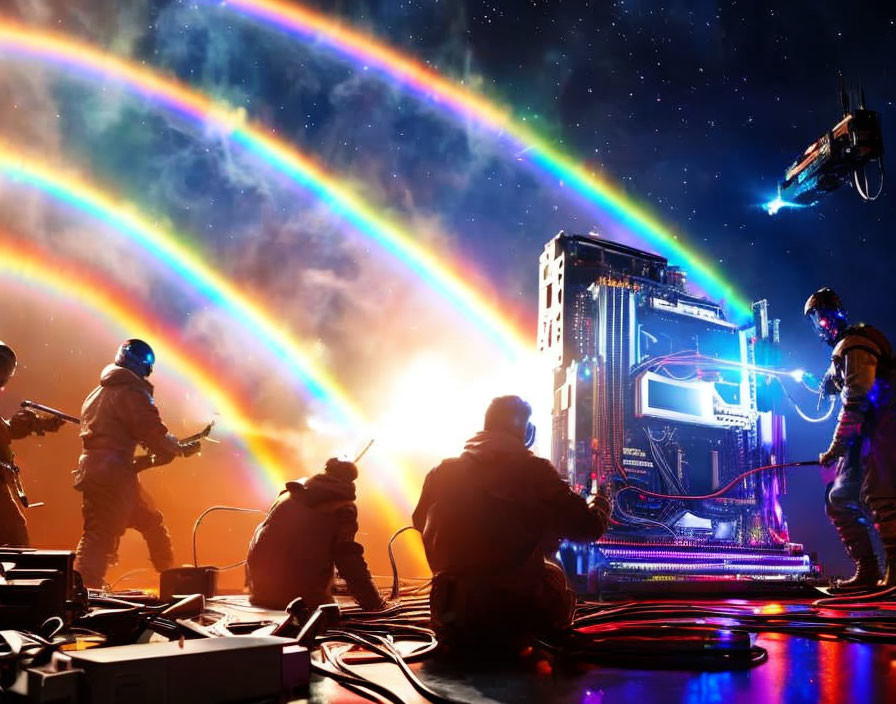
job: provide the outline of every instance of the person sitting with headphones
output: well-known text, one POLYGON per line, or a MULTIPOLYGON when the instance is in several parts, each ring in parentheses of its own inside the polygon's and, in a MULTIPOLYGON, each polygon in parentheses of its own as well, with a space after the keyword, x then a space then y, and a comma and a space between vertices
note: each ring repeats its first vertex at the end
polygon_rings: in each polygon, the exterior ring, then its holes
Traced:
POLYGON ((497 641, 517 645, 527 638, 570 625, 576 600, 559 566, 545 559, 548 548, 562 538, 585 542, 597 540, 606 530, 611 506, 605 497, 597 495, 590 505, 564 482, 548 460, 535 456, 529 449, 535 438, 530 405, 517 396, 495 397, 486 412, 483 430, 469 440, 461 456, 445 460, 427 475, 412 523, 422 533, 427 559, 434 575, 430 600, 432 624, 443 644, 479 644, 497 641))

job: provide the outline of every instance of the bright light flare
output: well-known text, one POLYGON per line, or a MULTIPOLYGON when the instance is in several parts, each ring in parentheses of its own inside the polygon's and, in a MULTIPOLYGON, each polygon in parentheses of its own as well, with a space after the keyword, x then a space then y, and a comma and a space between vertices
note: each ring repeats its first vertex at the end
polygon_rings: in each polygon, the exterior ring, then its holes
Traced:
POLYGON ((376 436, 390 446, 403 446, 407 452, 436 458, 458 453, 463 442, 476 426, 470 423, 470 410, 477 403, 469 391, 477 385, 475 375, 463 374, 449 363, 435 356, 425 355, 412 360, 395 378, 385 399, 382 414, 375 420, 376 436))
POLYGON ((808 206, 801 204, 784 200, 778 195, 772 200, 765 203, 763 207, 770 216, 777 214, 782 208, 804 208, 808 206))
POLYGON ((534 451, 539 454, 538 439, 546 442, 549 426, 544 424, 543 391, 540 387, 535 355, 522 362, 500 366, 462 362, 461 355, 453 356, 440 350, 425 352, 410 360, 394 378, 383 398, 382 410, 374 422, 377 442, 389 447, 395 447, 421 461, 434 464, 446 457, 458 456, 469 438, 481 429, 486 408, 493 397, 512 394, 519 395, 533 406, 532 421, 538 429, 534 451))
POLYGON ((789 375, 794 381, 798 383, 802 383, 806 375, 805 371, 802 369, 797 369, 790 372, 789 371, 789 375))

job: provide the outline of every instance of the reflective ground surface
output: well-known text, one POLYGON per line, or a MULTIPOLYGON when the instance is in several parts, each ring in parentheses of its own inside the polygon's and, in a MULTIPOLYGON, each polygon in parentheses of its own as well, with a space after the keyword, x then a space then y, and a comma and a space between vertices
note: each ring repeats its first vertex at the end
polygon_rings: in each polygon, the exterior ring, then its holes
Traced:
MULTIPOLYGON (((816 632, 812 637, 764 631, 755 635, 754 643, 767 651, 767 661, 749 669, 705 672, 696 668, 658 669, 649 658, 634 656, 608 666, 540 653, 499 663, 484 657, 452 662, 433 657, 412 666, 425 683, 448 699, 463 702, 594 704, 651 704, 658 701, 686 704, 820 704, 879 703, 896 704, 896 633, 888 642, 866 643, 841 640, 816 632)), ((751 599, 704 599, 698 601, 677 602, 695 607, 713 607, 746 614, 763 614, 792 624, 806 623, 812 599, 792 599, 776 602, 751 599)), ((358 664, 349 656, 346 661, 360 674, 389 687, 407 703, 426 702, 392 664, 358 664)), ((330 680, 314 676, 307 698, 293 701, 350 704, 367 701, 330 680)), ((213 606, 236 620, 277 619, 280 614, 250 607, 244 596, 226 597, 213 606)), ((869 628, 867 619, 875 613, 892 614, 896 602, 889 598, 871 608, 857 604, 855 611, 814 610, 836 615, 848 624, 848 629, 869 628)), ((642 600, 634 604, 661 603, 642 600)))
MULTIPOLYGON (((531 662, 518 667, 502 666, 491 668, 484 663, 467 668, 430 661, 418 668, 421 676, 435 689, 449 697, 468 702, 550 702, 582 704, 677 702, 684 704, 798 704, 816 702, 826 704, 896 702, 896 645, 875 645, 809 639, 787 635, 760 634, 756 642, 768 650, 768 662, 752 669, 728 672, 699 672, 613 668, 585 665, 580 669, 558 666, 548 675, 531 662)), ((427 701, 414 692, 391 665, 367 665, 368 674, 376 673, 378 681, 392 686, 408 701, 427 701)), ((329 681, 315 681, 311 690, 311 701, 342 703, 365 701, 329 681)))

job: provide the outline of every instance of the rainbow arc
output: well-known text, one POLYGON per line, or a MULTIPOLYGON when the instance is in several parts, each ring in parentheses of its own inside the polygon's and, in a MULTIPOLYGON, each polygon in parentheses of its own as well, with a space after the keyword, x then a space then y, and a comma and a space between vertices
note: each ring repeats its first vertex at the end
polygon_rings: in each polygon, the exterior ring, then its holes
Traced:
POLYGON ((128 87, 146 98, 205 126, 214 126, 223 137, 237 144, 328 205, 333 212, 413 272, 430 288, 449 301, 453 307, 483 335, 494 342, 511 358, 526 357, 534 346, 534 331, 520 332, 495 305, 488 295, 468 285, 464 272, 446 264, 444 257, 420 244, 413 233, 383 215, 383 208, 365 201, 344 181, 326 171, 322 166, 287 142, 273 135, 270 129, 247 120, 243 111, 220 103, 174 79, 154 71, 139 63, 120 58, 89 45, 60 35, 36 31, 0 19, 0 53, 47 62, 90 76, 106 78, 128 87))
POLYGON ((717 270, 674 232, 660 222, 647 207, 636 202, 619 188, 563 151, 522 121, 514 118, 512 111, 478 94, 381 41, 319 11, 285 0, 228 0, 219 7, 263 24, 330 48, 350 62, 366 69, 370 67, 410 90, 414 95, 441 110, 478 124, 510 142, 515 153, 520 153, 538 169, 622 226, 642 242, 656 249, 672 263, 686 268, 692 281, 714 298, 722 300, 737 318, 751 318, 751 305, 717 270))
POLYGON ((183 245, 185 238, 161 228, 137 210, 122 203, 121 199, 90 184, 76 173, 41 161, 27 154, 0 143, 0 174, 11 181, 34 188, 103 222, 139 245, 192 288, 197 290, 212 304, 227 312, 230 317, 259 337, 285 367, 298 377, 313 397, 321 400, 337 411, 340 420, 363 429, 366 424, 360 411, 333 377, 316 363, 311 354, 279 321, 260 304, 242 293, 237 286, 208 264, 200 254, 183 245))

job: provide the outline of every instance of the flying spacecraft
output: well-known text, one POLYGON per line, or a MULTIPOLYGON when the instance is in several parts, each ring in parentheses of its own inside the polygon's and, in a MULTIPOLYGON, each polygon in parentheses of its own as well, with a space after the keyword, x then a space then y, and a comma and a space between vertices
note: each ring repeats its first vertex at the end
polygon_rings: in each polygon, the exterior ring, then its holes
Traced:
POLYGON ((844 116, 835 126, 810 145, 785 172, 784 180, 779 183, 777 197, 765 205, 766 210, 773 215, 783 207, 804 207, 814 205, 822 195, 837 189, 851 179, 859 195, 866 201, 873 201, 881 194, 883 186, 883 142, 879 114, 866 108, 864 90, 860 89, 858 103, 854 110, 851 106, 852 101, 841 79, 840 98, 844 116), (872 194, 869 185, 867 169, 872 162, 876 163, 879 176, 877 190, 872 194))

